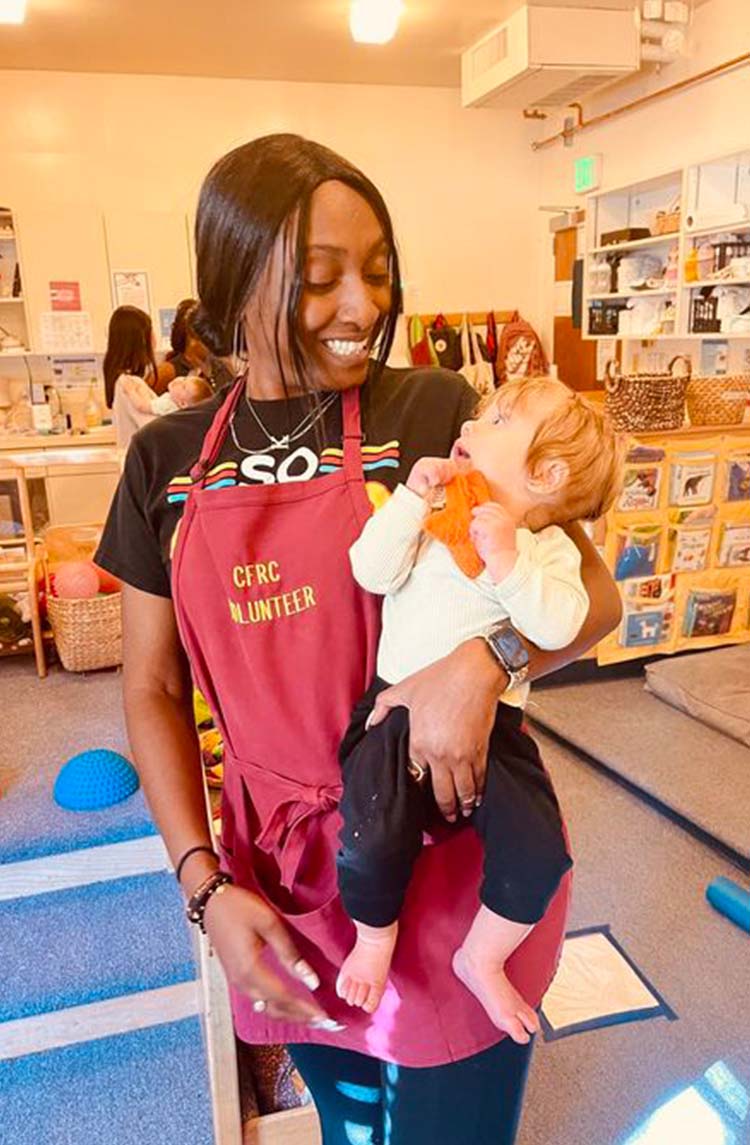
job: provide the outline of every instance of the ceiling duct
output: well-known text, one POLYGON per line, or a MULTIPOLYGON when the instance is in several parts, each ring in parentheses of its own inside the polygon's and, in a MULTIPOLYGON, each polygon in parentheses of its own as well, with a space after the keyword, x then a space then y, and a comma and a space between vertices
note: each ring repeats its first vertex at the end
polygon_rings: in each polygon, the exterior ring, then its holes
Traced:
POLYGON ((637 71, 641 67, 639 12, 635 6, 631 9, 522 7, 507 20, 462 53, 462 102, 464 107, 488 106, 506 108, 547 107, 566 107, 594 90, 637 71))

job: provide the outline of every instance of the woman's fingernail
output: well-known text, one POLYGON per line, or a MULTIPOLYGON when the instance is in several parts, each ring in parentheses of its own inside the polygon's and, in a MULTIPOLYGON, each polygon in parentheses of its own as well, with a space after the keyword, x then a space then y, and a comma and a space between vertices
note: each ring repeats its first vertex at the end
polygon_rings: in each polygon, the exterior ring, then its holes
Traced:
POLYGON ((464 817, 471 817, 474 807, 465 807, 462 812, 464 817))
POLYGON ((341 1024, 330 1018, 313 1019, 309 1024, 310 1028, 318 1030, 323 1030, 327 1032, 341 1032, 345 1030, 346 1026, 341 1024))
POLYGON ((374 707, 366 719, 365 726, 365 731, 369 730, 373 720, 375 717, 375 711, 374 707))
POLYGON ((320 984, 319 977, 304 959, 299 959, 295 964, 293 968, 295 975, 302 980, 307 987, 312 991, 317 990, 320 984))

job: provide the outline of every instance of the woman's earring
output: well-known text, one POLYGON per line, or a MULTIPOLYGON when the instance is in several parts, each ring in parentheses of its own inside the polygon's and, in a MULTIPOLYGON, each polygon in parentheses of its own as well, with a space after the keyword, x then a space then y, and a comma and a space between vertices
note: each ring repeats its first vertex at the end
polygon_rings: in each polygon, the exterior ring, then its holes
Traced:
POLYGON ((235 377, 241 376, 245 371, 247 359, 246 345, 242 321, 238 320, 235 324, 233 335, 232 350, 232 359, 233 373, 235 377))

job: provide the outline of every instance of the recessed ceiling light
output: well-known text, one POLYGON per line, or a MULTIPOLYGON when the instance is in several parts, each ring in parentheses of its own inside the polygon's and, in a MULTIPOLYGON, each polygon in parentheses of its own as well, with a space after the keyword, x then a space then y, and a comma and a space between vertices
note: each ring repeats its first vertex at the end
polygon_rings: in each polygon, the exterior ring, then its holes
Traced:
POLYGON ((403 7, 401 0, 351 0, 350 11, 350 28, 353 39, 358 43, 377 44, 387 43, 395 36, 403 7))
POLYGON ((24 22, 25 18, 26 0, 0 0, 0 24, 20 24, 24 22))

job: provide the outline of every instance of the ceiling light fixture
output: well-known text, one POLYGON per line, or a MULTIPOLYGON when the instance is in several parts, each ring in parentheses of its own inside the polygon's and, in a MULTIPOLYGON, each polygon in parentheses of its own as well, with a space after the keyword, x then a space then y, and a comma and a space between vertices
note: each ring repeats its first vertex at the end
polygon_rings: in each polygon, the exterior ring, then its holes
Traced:
POLYGON ((24 22, 26 13, 26 0, 0 0, 0 24, 21 24, 24 22))
POLYGON ((395 37, 403 7, 401 0, 351 0, 350 9, 350 28, 352 37, 355 42, 370 44, 385 44, 395 37))

